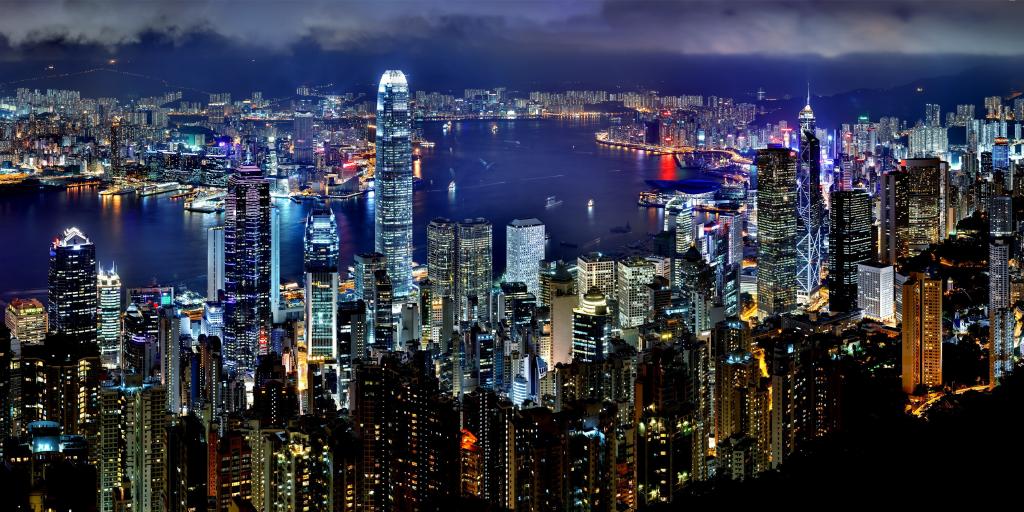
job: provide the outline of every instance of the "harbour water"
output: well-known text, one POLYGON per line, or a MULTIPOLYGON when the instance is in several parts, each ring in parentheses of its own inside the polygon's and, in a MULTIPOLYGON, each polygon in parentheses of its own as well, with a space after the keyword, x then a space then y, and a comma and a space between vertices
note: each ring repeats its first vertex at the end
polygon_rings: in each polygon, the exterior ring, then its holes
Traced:
MULTIPOLYGON (((511 219, 536 217, 546 224, 550 238, 547 248, 548 258, 574 258, 578 253, 599 250, 615 252, 661 228, 661 210, 637 207, 637 193, 647 188, 644 180, 688 178, 669 155, 659 156, 632 150, 603 147, 594 142, 594 133, 606 127, 604 122, 591 120, 454 121, 451 131, 443 131, 441 122, 425 122, 422 135, 436 146, 422 149, 414 168, 423 183, 414 193, 414 253, 417 263, 426 261, 426 225, 433 217, 465 218, 484 217, 493 222, 495 277, 504 269, 505 226, 511 219), (629 233, 614 233, 611 228, 629 224, 629 233)), ((222 215, 184 212, 182 200, 163 195, 141 197, 134 195, 100 197, 94 189, 0 193, 0 258, 4 263, 0 278, 0 301, 16 296, 45 296, 49 242, 67 226, 78 226, 94 241, 102 266, 115 264, 125 286, 137 286, 155 282, 205 291, 206 267, 206 229, 220 224, 222 215)), ((373 250, 373 195, 353 199, 328 201, 336 213, 341 239, 342 266, 350 265, 354 254, 373 250)), ((281 212, 281 277, 287 281, 301 278, 303 224, 312 204, 276 199, 281 212)))

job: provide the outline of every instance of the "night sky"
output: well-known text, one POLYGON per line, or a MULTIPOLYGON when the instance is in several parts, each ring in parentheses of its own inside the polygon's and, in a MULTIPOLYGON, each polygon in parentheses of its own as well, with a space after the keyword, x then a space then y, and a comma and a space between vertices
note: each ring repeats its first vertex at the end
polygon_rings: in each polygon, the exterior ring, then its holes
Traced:
MULTIPOLYGON (((957 75, 984 66, 987 74, 1014 74, 1024 56, 1024 4, 1010 1, 935 1, 913 0, 867 1, 810 0, 708 1, 553 0, 401 1, 249 1, 181 0, 160 1, 43 0, 4 2, 0 25, 0 65, 4 70, 0 94, 18 86, 45 87, 60 86, 60 78, 11 83, 45 74, 49 64, 59 73, 107 66, 108 59, 117 58, 117 69, 169 80, 174 86, 244 94, 254 90, 283 95, 299 84, 335 83, 339 90, 368 90, 383 69, 396 66, 407 71, 415 88, 441 90, 504 85, 519 89, 580 87, 627 88, 649 87, 668 93, 714 93, 740 97, 764 86, 772 96, 800 95, 808 80, 818 94, 830 95, 865 88, 889 88, 928 78, 957 75)), ((146 79, 127 80, 123 77, 91 78, 113 94, 145 94, 146 79)), ((74 80, 77 88, 88 88, 90 79, 74 80)))

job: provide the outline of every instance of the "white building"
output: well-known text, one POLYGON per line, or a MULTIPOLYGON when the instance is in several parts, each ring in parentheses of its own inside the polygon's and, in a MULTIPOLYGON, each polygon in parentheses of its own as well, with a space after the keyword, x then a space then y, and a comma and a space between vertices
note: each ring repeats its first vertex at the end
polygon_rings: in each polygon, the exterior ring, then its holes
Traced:
POLYGON ((515 219, 508 224, 506 230, 506 265, 505 282, 521 282, 526 284, 528 292, 540 297, 540 263, 545 257, 545 226, 536 218, 529 219, 515 219))
POLYGON ((652 309, 648 285, 653 281, 656 274, 656 267, 649 261, 642 258, 633 258, 619 261, 617 267, 617 295, 619 310, 619 326, 624 329, 639 326, 645 322, 652 309))
POLYGON ((870 262, 858 264, 858 290, 857 307, 863 311, 864 317, 888 324, 895 324, 894 271, 893 266, 870 262))
POLYGON ((109 271, 100 270, 97 276, 98 310, 97 315, 98 330, 97 336, 101 359, 103 366, 107 368, 118 368, 120 363, 122 285, 120 277, 112 267, 109 271))

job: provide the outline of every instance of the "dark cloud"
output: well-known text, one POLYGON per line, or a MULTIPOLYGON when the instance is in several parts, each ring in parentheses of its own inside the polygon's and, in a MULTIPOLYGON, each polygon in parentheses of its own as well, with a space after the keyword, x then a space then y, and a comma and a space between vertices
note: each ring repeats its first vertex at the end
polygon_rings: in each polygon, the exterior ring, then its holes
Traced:
POLYGON ((0 8, 0 34, 12 49, 22 49, 43 44, 90 45, 112 48, 135 44, 151 34, 177 45, 199 34, 214 35, 235 44, 285 52, 299 42, 313 41, 325 50, 393 49, 427 40, 463 45, 537 48, 585 48, 614 52, 640 51, 685 54, 739 55, 756 54, 787 55, 811 54, 826 57, 870 53, 1008 55, 1024 55, 1024 39, 1019 28, 1024 22, 1024 6, 1009 0, 939 1, 917 0, 577 0, 475 0, 311 0, 48 0, 26 1, 5 1, 0 8))

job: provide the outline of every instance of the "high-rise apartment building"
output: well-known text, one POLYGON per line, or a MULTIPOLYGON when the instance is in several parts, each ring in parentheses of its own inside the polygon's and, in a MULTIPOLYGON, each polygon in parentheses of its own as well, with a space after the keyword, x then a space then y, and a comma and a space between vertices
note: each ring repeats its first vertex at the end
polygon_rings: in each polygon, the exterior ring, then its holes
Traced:
POLYGON ((942 280, 934 279, 922 273, 912 273, 902 287, 902 376, 903 390, 909 394, 918 392, 919 387, 932 388, 942 386, 942 280))

